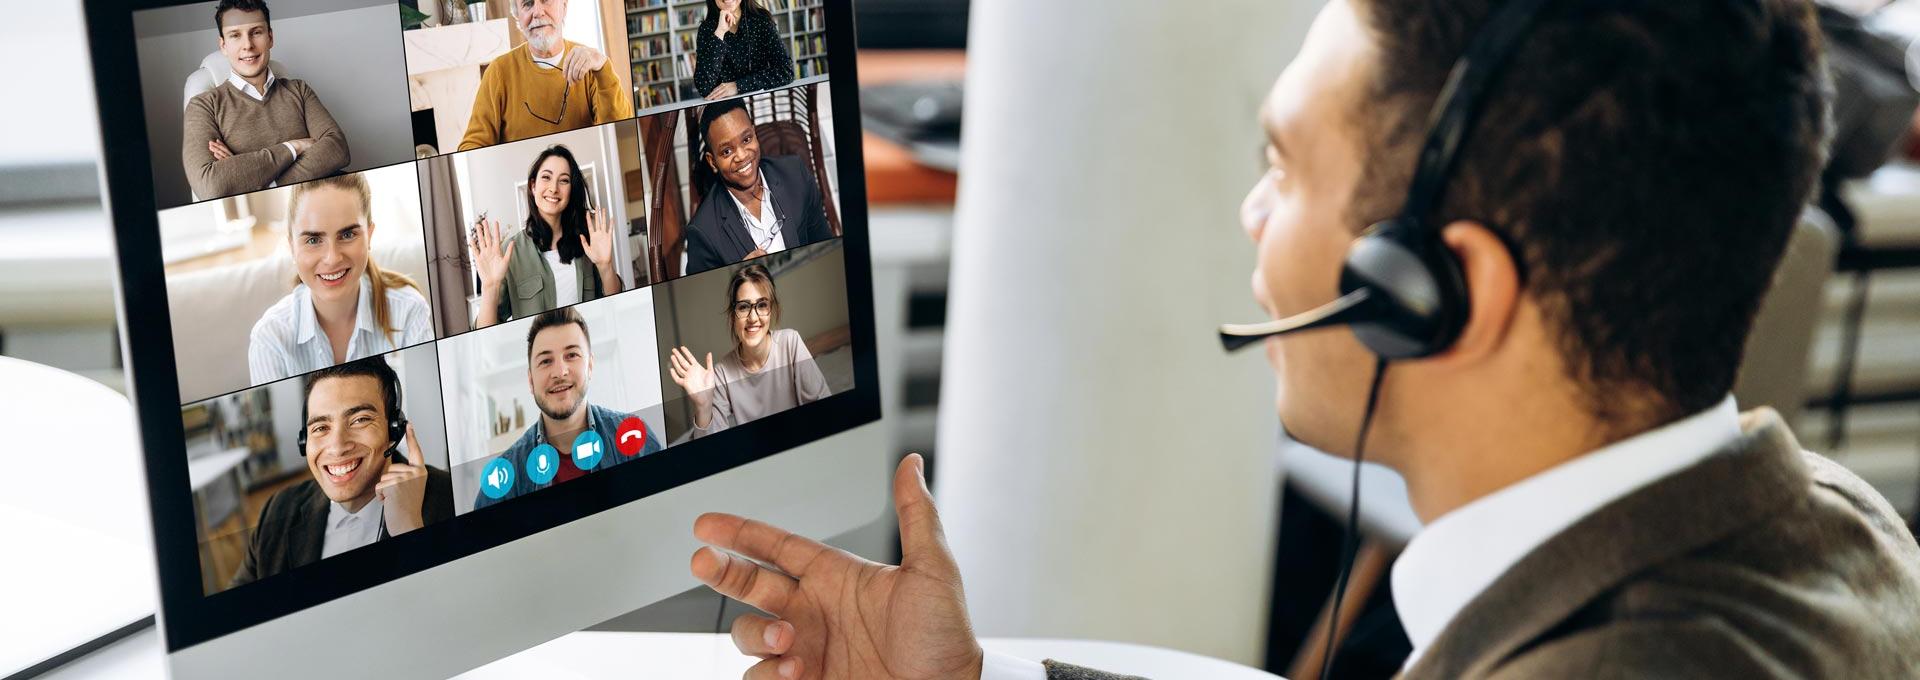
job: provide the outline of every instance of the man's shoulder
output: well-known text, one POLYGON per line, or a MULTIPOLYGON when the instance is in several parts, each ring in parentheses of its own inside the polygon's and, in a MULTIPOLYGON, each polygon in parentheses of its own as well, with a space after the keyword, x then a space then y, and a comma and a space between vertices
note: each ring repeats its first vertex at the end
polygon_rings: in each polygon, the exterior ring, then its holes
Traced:
POLYGON ((188 111, 199 110, 211 112, 218 109, 223 97, 227 96, 222 92, 233 90, 227 83, 223 82, 214 87, 195 95, 189 99, 186 107, 188 111))
POLYGON ((1583 629, 1533 645, 1490 670, 1486 677, 1501 679, 1578 677, 1631 679, 1663 677, 1747 679, 1766 678, 1829 677, 1808 671, 1823 667, 1797 652, 1762 646, 1761 642, 1725 621, 1709 616, 1681 616, 1612 622, 1607 625, 1583 629))
POLYGON ((309 477, 277 491, 271 495, 261 511, 260 524, 264 526, 271 523, 278 524, 292 523, 303 518, 309 508, 317 504, 314 499, 323 495, 317 483, 309 477))
POLYGON ((730 203, 731 199, 727 197, 724 184, 716 181, 692 214, 688 221, 689 230, 696 231, 715 227, 719 218, 722 203, 730 203))
POLYGON ((304 80, 296 78, 276 78, 275 88, 285 88, 286 93, 299 95, 303 96, 310 93, 316 93, 315 89, 304 80))
POLYGON ((531 64, 530 47, 524 42, 504 52, 487 62, 483 79, 495 77, 494 72, 496 67, 507 66, 519 63, 531 64))
MULTIPOLYGON (((1654 566, 1621 584, 1571 619, 1559 636, 1527 654, 1605 652, 1624 666, 1636 659, 1666 673, 1709 659, 1712 663, 1679 675, 1690 677, 1764 677, 1781 673, 1806 677, 1885 677, 1920 672, 1920 548, 1883 499, 1854 474, 1820 455, 1801 452, 1809 468, 1809 492, 1718 541, 1654 566)), ((1541 667, 1522 676, 1551 676, 1550 667, 1541 667)))

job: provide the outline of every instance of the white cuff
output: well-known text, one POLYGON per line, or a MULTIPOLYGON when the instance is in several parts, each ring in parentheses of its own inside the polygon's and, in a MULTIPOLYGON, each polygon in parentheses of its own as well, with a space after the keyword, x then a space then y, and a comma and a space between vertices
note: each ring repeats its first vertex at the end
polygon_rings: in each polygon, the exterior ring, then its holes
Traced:
POLYGON ((1046 671, 1041 663, 997 653, 991 650, 985 650, 980 680, 1046 680, 1046 671))
POLYGON ((288 142, 283 142, 283 144, 290 152, 294 160, 297 160, 299 152, 295 146, 288 142))

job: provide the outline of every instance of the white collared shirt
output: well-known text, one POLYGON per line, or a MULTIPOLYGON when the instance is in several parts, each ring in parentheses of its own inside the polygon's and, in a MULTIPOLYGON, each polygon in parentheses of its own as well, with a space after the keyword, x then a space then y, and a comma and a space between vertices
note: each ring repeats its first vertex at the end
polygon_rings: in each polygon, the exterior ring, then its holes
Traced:
POLYGON ((567 48, 565 41, 563 41, 562 48, 556 56, 549 58, 543 58, 535 55, 531 46, 528 46, 528 56, 538 65, 543 65, 547 67, 557 69, 561 68, 561 63, 564 58, 567 48))
POLYGON ((1523 557, 1593 512, 1652 483, 1695 465, 1737 439, 1740 433, 1739 415, 1732 395, 1707 410, 1592 451, 1475 500, 1436 519, 1415 535, 1392 568, 1393 599, 1413 649, 1404 667, 1409 669, 1454 617, 1523 557))
POLYGON ((749 232, 750 237, 755 247, 763 250, 768 254, 780 252, 786 249, 784 233, 779 228, 779 220, 773 204, 773 192, 763 172, 759 172, 759 184, 762 189, 761 210, 757 215, 749 211, 744 203, 730 190, 725 191, 732 198, 749 232))
MULTIPOLYGON (((302 283, 267 311, 252 329, 248 351, 251 384, 257 385, 336 365, 331 342, 320 326, 314 311, 310 290, 302 283)), ((386 292, 389 321, 396 329, 391 339, 376 326, 371 303, 371 280, 363 275, 359 282, 360 287, 354 330, 347 346, 347 361, 355 360, 432 340, 431 311, 423 296, 411 287, 389 288, 386 292)))
POLYGON ((349 512, 339 502, 331 502, 326 521, 321 557, 324 559, 377 542, 384 504, 376 497, 368 502, 357 512, 349 512))
MULTIPOLYGON (((277 79, 276 75, 268 67, 264 87, 258 89, 235 72, 230 71, 228 81, 236 90, 258 101, 264 101, 267 95, 272 89, 277 79)), ((294 159, 298 159, 298 149, 289 141, 281 142, 288 150, 294 159)), ((278 183, 270 183, 269 187, 274 186, 278 183)))
POLYGON ((228 82, 234 86, 240 92, 258 101, 264 101, 277 79, 269 67, 263 88, 256 89, 252 84, 243 78, 236 72, 230 71, 228 82))

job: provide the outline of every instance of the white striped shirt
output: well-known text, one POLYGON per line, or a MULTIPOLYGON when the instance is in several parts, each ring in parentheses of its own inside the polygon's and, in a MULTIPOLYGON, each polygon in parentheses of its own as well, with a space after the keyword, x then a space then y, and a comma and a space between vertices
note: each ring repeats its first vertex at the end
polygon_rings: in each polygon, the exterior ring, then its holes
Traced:
MULTIPOLYGON (((248 360, 252 385, 258 385, 336 365, 330 340, 321 329, 314 311, 309 289, 302 283, 270 308, 253 327, 250 338, 248 360)), ((363 275, 359 282, 359 294, 354 332, 347 345, 347 361, 378 355, 433 339, 430 307, 420 292, 410 287, 389 288, 386 292, 389 322, 396 329, 391 337, 376 326, 371 305, 371 280, 363 275)))

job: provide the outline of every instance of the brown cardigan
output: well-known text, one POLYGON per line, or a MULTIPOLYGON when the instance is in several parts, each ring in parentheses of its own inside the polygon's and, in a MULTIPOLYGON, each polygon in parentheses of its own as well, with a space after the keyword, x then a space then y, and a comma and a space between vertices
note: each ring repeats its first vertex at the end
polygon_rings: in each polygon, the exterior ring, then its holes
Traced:
MULTIPOLYGON (((1701 462, 1599 509, 1528 554, 1463 609, 1403 677, 1407 680, 1474 678, 1920 678, 1920 547, 1883 498, 1856 476, 1824 457, 1803 451, 1776 413, 1763 408, 1742 415, 1743 434, 1733 445, 1701 462)), ((1117 677, 1049 662, 1049 680, 1106 680, 1117 677)))

